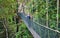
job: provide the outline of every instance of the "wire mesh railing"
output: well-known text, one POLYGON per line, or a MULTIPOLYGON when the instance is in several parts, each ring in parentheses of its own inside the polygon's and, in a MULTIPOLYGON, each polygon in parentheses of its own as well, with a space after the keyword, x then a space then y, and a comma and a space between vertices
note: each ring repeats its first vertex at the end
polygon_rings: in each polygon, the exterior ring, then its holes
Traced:
POLYGON ((45 26, 46 25, 42 25, 42 24, 32 20, 31 18, 31 20, 26 17, 27 16, 22 13, 21 13, 17 15, 21 16, 22 19, 26 21, 29 25, 28 26, 34 29, 35 32, 42 38, 60 38, 60 32, 58 31, 45 26))
MULTIPOLYGON (((59 0, 44 0, 43 2, 42 0, 38 1, 37 0, 33 0, 33 3, 31 4, 32 9, 30 8, 30 9, 26 9, 26 10, 29 10, 29 13, 31 9, 33 13, 34 13, 33 15, 33 19, 30 20, 30 19, 28 19, 27 17, 25 17, 26 15, 23 14, 23 13, 20 13, 20 15, 22 19, 25 20, 29 25, 27 26, 32 27, 35 31, 41 38, 60 38, 60 32, 59 32, 59 29, 60 29, 59 25, 60 26, 60 24, 59 24, 59 19, 60 18, 59 15, 60 13, 59 13, 59 9, 60 9, 59 7, 59 2, 60 2, 59 0), (39 16, 38 19, 36 19, 34 18, 34 14, 35 14, 36 10, 39 10, 37 11, 38 15, 35 15, 35 16, 39 16), (34 7, 36 8, 35 12, 33 11, 34 10, 34 7), (37 1, 37 2, 34 2, 34 1, 37 1), (38 7, 36 7, 38 5, 38 7), (40 6, 42 6, 40 7, 40 6), (42 10, 42 9, 44 9, 42 10), (45 13, 43 14, 43 13, 45 13), (41 17, 43 17, 41 18, 41 17), (39 15, 40 14, 40 15, 39 15), (44 19, 45 18, 45 19, 44 19)), ((27 7, 29 7, 28 5, 27 7)), ((26 12, 26 11, 25 11, 26 12)), ((32 14, 32 13, 31 13, 32 14)))

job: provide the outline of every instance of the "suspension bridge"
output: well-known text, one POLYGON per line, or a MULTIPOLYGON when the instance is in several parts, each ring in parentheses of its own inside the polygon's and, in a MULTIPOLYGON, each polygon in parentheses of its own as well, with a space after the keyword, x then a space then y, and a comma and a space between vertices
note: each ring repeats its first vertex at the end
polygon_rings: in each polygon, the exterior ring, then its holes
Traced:
MULTIPOLYGON (((59 16, 58 15, 59 15, 59 0, 57 0, 57 13, 56 13, 56 16, 57 18, 56 19, 58 20, 53 22, 56 22, 56 29, 53 29, 49 27, 49 21, 48 21, 48 16, 49 14, 48 13, 49 10, 48 10, 49 6, 48 6, 49 1, 48 0, 46 0, 46 20, 41 18, 36 21, 34 20, 34 17, 32 19, 29 19, 26 17, 27 15, 25 14, 25 12, 21 12, 19 11, 19 13, 16 14, 18 15, 19 17, 21 17, 22 20, 23 20, 23 22, 26 24, 27 27, 33 36, 34 38, 60 38, 60 31, 58 29, 59 16)), ((4 28, 3 28, 4 26, 2 26, 2 31, 4 28)), ((23 8, 23 11, 24 11, 24 8, 23 8)), ((5 37, 5 34, 4 37, 5 37)), ((0 35, 2 35, 0 34, 0 35)), ((23 7, 24 7, 24 6, 23 7)), ((27 6, 28 7, 28 6, 27 6)), ((0 21, 1 22, 1 21, 0 21)), ((5 31, 5 30, 4 30, 5 31)), ((2 33, 2 32, 1 32, 2 33)), ((7 34, 6 34, 7 35, 7 34)))
MULTIPOLYGON (((24 22, 29 30, 32 34, 34 38, 60 38, 60 32, 58 30, 54 30, 54 29, 47 27, 49 26, 48 23, 48 1, 46 0, 46 5, 47 3, 46 7, 47 5, 47 16, 46 14, 47 18, 47 19, 46 23, 45 20, 41 19, 38 19, 39 22, 34 21, 34 19, 29 19, 25 16, 27 16, 24 12, 20 12, 16 14, 20 17, 21 17, 24 22), (41 23, 42 20, 44 24, 41 23)), ((57 0, 57 26, 58 26, 58 18, 59 6, 59 0, 57 0)), ((58 27, 57 27, 57 28, 58 28, 58 27)))
POLYGON ((60 36, 60 32, 56 30, 54 30, 50 28, 43 25, 36 22, 32 19, 30 20, 31 19, 27 19, 26 15, 23 14, 25 13, 18 13, 18 14, 22 19, 26 25, 27 27, 34 37, 35 38, 60 38, 59 34, 60 36))

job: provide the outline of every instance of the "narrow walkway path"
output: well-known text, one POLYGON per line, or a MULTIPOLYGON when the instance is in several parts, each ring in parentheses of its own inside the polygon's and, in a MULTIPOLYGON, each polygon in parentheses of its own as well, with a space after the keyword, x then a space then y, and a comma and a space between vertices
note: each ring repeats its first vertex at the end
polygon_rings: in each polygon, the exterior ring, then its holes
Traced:
MULTIPOLYGON (((34 38, 40 38, 40 36, 32 29, 34 28, 29 27, 29 25, 26 20, 21 17, 21 15, 19 15, 23 20, 29 30, 32 34, 34 38)), ((22 8, 23 10, 22 5, 19 5, 18 12, 22 12, 20 11, 22 10, 23 12, 22 8)), ((24 6, 25 6, 25 5, 24 4, 24 6)), ((19 13, 19 14, 20 14, 21 13, 19 13)), ((23 14, 23 16, 24 16, 24 15, 23 14)))
MULTIPOLYGON (((34 28, 29 27, 29 25, 27 21, 25 20, 27 19, 23 19, 22 17, 22 19, 26 25, 29 30, 32 34, 34 38, 42 38, 32 29, 34 28)), ((22 16, 20 15, 19 15, 20 17, 22 16)), ((23 14, 23 16, 24 16, 24 15, 23 14)))
POLYGON ((27 27, 32 34, 34 38, 40 38, 40 36, 30 27, 29 27, 27 22, 25 21, 24 21, 27 27))

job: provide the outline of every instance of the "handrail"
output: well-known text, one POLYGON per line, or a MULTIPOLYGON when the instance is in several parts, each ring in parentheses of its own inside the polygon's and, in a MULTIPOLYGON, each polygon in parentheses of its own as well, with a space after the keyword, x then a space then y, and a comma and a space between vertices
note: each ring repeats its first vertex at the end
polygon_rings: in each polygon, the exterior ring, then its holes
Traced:
POLYGON ((38 23, 34 21, 33 22, 35 23, 46 28, 56 32, 60 33, 60 31, 52 29, 44 25, 38 23))

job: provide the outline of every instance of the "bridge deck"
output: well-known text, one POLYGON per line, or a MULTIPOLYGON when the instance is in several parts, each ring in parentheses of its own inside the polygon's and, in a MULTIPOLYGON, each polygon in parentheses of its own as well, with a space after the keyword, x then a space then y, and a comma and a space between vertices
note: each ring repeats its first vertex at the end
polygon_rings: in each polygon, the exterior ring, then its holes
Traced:
POLYGON ((27 21, 24 19, 19 15, 23 20, 29 30, 33 36, 35 38, 42 38, 32 29, 34 28, 31 28, 27 21))

